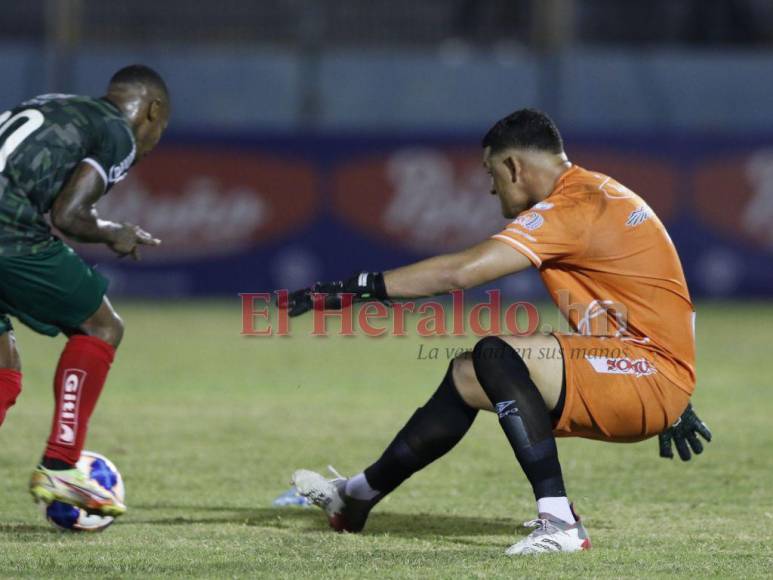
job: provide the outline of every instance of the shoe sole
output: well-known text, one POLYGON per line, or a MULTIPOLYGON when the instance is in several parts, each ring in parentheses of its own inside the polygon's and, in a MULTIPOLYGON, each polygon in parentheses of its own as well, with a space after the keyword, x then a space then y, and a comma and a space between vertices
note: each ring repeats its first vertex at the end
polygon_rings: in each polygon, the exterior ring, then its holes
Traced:
POLYGON ((579 548, 575 550, 561 550, 546 552, 542 551, 516 552, 510 552, 509 549, 505 551, 505 555, 509 557, 522 556, 530 556, 536 557, 557 554, 567 554, 587 551, 591 549, 591 543, 589 538, 585 538, 579 548))
POLYGON ((338 495, 336 486, 318 473, 308 470, 297 470, 293 475, 291 479, 291 484, 296 487, 297 491, 301 496, 305 497, 315 505, 323 509, 329 517, 333 517, 340 512, 343 507, 343 503, 338 495))
POLYGON ((75 506, 91 514, 114 517, 118 517, 122 515, 126 512, 126 508, 121 506, 113 505, 86 505, 75 503, 72 499, 68 498, 57 497, 54 493, 42 486, 33 486, 29 491, 33 498, 36 502, 42 502, 48 505, 56 501, 75 506))
POLYGON ((29 489, 30 493, 33 497, 34 501, 38 502, 42 502, 48 505, 49 504, 56 500, 54 494, 48 490, 40 486, 36 486, 29 489))

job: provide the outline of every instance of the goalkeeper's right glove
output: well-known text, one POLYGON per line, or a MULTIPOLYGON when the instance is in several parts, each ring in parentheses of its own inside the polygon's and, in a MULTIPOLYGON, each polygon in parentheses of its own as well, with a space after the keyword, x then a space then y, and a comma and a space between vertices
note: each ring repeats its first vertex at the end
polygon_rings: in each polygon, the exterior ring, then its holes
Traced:
POLYGON ((287 306, 291 317, 298 316, 314 308, 315 306, 333 310, 340 310, 345 302, 342 295, 346 294, 351 295, 352 302, 359 302, 371 300, 379 300, 383 302, 388 301, 383 273, 379 272, 372 273, 362 272, 342 281, 328 282, 318 282, 311 287, 295 291, 290 294, 287 306), (324 296, 324 300, 314 301, 314 294, 324 296))

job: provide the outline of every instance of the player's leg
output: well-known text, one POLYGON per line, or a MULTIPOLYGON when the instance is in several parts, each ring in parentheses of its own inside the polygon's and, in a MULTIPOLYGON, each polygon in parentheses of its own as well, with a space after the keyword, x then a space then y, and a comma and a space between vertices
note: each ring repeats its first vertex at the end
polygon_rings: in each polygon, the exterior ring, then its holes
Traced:
POLYGON ((52 428, 41 464, 34 473, 30 485, 30 491, 35 498, 49 503, 55 500, 73 504, 88 510, 105 515, 119 516, 126 511, 126 507, 111 494, 88 480, 75 467, 83 448, 90 419, 105 382, 118 345, 123 337, 123 324, 105 296, 97 311, 85 320, 76 330, 68 331, 69 339, 60 357, 54 379, 55 409, 52 428))
POLYGON ((584 528, 575 516, 567 497, 553 429, 557 413, 550 414, 561 406, 564 392, 564 364, 559 343, 554 337, 537 335, 530 337, 487 337, 480 340, 473 349, 473 364, 478 381, 487 398, 491 401, 505 435, 519 463, 531 485, 537 504, 538 519, 532 522, 538 528, 527 537, 509 548, 507 554, 512 555, 557 551, 575 551, 590 548, 590 541, 584 528))
POLYGON ((17 398, 21 391, 22 378, 20 358, 16 349, 15 340, 10 324, 7 317, 0 317, 0 363, 0 426, 2 425, 9 408, 15 404, 17 398))
POLYGON ((570 523, 575 521, 567 499, 553 431, 552 412, 559 400, 563 384, 563 363, 558 342, 551 336, 536 336, 527 338, 499 337, 487 337, 480 340, 473 349, 473 364, 478 381, 484 393, 493 405, 501 426, 525 474, 530 482, 538 504, 538 513, 549 513, 570 523), (549 352, 554 356, 540 356, 549 352))
POLYGON ((54 379, 55 408, 52 427, 42 463, 47 469, 71 469, 77 463, 84 445, 90 419, 104 385, 117 348, 123 336, 123 323, 105 296, 98 309, 76 329, 68 332, 69 339, 60 357, 54 379))
MULTIPOLYGON (((378 460, 363 472, 364 478, 351 478, 347 488, 358 495, 369 495, 382 497, 393 490, 414 473, 425 467, 449 451, 459 442, 470 427, 478 410, 493 410, 492 404, 479 382, 474 365, 474 358, 464 355, 455 359, 439 388, 427 404, 415 413, 378 460), (368 490, 367 486, 373 487, 378 493, 368 490)), ((556 407, 561 397, 561 358, 560 349, 552 337, 539 337, 531 342, 535 350, 534 359, 539 359, 538 350, 544 353, 545 362, 535 371, 552 409, 556 407), (546 352, 548 348, 553 349, 555 358, 550 358, 546 352)))
POLYGON ((30 254, 0 257, 0 279, 2 283, 2 297, 0 311, 12 315, 38 333, 55 336, 64 330, 69 339, 61 356, 54 380, 56 411, 44 461, 33 473, 29 490, 35 498, 49 503, 55 499, 107 515, 120 515, 126 508, 97 484, 92 484, 75 467, 81 452, 90 417, 100 393, 122 333, 122 323, 104 296, 108 281, 87 264, 69 247, 60 241, 54 240, 30 254))
POLYGON ((464 358, 457 358, 452 362, 438 388, 425 405, 417 409, 386 449, 378 460, 362 472, 347 480, 328 482, 318 474, 303 470, 295 473, 293 479, 300 492, 326 508, 332 526, 339 531, 359 531, 363 528, 370 510, 384 497, 412 475, 448 452, 462 439, 471 426, 477 414, 477 410, 466 403, 459 394, 457 384, 475 379, 471 361, 464 358))

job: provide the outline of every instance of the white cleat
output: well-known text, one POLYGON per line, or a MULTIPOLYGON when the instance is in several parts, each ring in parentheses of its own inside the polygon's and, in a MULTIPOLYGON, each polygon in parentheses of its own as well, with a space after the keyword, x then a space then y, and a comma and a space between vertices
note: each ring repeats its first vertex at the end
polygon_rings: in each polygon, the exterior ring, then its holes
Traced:
POLYGON ((323 509, 329 517, 339 514, 344 509, 344 502, 335 483, 337 480, 329 480, 319 473, 308 470, 302 469, 294 472, 291 481, 301 496, 305 497, 315 505, 323 509))
POLYGON ((355 499, 346 495, 345 491, 347 479, 341 476, 331 465, 327 468, 336 476, 330 481, 320 474, 309 470, 298 470, 293 474, 291 482, 301 496, 307 498, 310 502, 324 510, 330 525, 335 531, 356 533, 362 531, 366 523, 370 511, 376 502, 355 499))
POLYGON ((578 517, 574 524, 570 524, 549 514, 540 513, 538 519, 523 523, 525 527, 536 528, 527 537, 509 547, 505 552, 507 556, 526 555, 535 555, 551 553, 584 551, 591 549, 591 541, 585 528, 578 517))

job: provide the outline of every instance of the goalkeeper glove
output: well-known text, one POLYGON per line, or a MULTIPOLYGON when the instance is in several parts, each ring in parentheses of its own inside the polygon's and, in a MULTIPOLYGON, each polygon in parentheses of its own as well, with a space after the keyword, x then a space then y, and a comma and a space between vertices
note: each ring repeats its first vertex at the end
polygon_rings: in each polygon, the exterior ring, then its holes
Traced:
POLYGON ((379 272, 374 273, 362 272, 342 281, 326 282, 317 282, 311 287, 294 291, 289 296, 287 307, 291 317, 298 316, 314 308, 315 304, 313 294, 324 294, 324 303, 320 297, 316 303, 323 304, 325 309, 337 310, 343 308, 343 294, 353 295, 353 302, 372 300, 388 301, 383 273, 379 272))
POLYGON ((690 403, 686 409, 675 423, 659 435, 660 457, 673 459, 672 440, 675 445, 679 455, 683 461, 689 461, 691 457, 690 447, 696 455, 703 452, 703 445, 696 434, 700 434, 708 443, 712 440, 712 434, 708 427, 694 412, 690 403))

